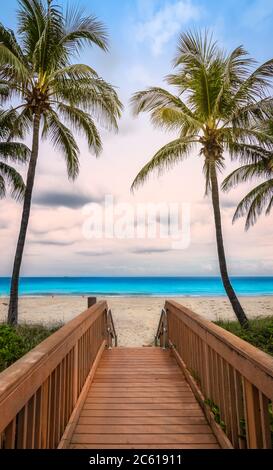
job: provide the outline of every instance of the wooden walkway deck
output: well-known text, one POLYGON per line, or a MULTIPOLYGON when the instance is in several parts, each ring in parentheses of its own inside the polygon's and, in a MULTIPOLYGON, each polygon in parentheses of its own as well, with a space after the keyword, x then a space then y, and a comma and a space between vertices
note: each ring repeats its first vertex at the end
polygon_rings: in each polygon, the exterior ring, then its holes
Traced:
POLYGON ((139 448, 167 448, 200 449, 208 448, 217 449, 219 446, 213 433, 204 416, 203 412, 176 361, 169 351, 165 351, 159 348, 117 348, 104 351, 98 367, 84 403, 69 447, 74 449, 139 448))

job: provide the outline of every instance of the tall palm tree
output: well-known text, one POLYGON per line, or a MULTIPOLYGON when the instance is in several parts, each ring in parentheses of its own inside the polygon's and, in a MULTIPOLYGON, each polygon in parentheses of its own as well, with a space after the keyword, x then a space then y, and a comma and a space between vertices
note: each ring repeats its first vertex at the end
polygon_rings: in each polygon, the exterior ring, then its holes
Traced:
POLYGON ((73 180, 77 177, 79 170, 79 149, 71 129, 81 133, 86 137, 90 151, 98 155, 102 148, 102 141, 95 123, 95 119, 117 129, 117 120, 120 116, 122 106, 115 90, 88 65, 71 63, 73 59, 85 44, 96 45, 104 51, 107 51, 107 36, 103 26, 95 17, 85 16, 77 9, 69 9, 65 15, 61 8, 51 0, 19 0, 18 23, 18 37, 11 31, 0 25, 0 85, 6 94, 6 99, 19 99, 20 103, 17 109, 20 113, 14 124, 15 131, 32 132, 32 151, 28 171, 22 217, 12 276, 8 320, 10 324, 16 324, 18 317, 18 287, 20 271, 30 213, 33 188, 40 141, 40 136, 50 139, 53 145, 60 150, 65 159, 69 178, 73 180), (70 128, 65 125, 64 120, 70 128))
POLYGON ((219 264, 223 284, 234 311, 240 323, 247 326, 248 320, 229 279, 223 240, 218 181, 219 172, 224 168, 225 159, 224 152, 228 151, 232 158, 239 158, 246 160, 273 148, 273 138, 264 130, 260 129, 260 121, 270 115, 272 107, 272 99, 266 94, 273 68, 273 61, 269 61, 257 68, 253 68, 253 62, 241 45, 229 54, 223 52, 209 34, 193 33, 181 34, 178 46, 178 53, 175 59, 175 73, 165 78, 168 84, 176 87, 177 95, 161 88, 151 88, 137 93, 132 97, 133 113, 150 112, 153 125, 179 133, 177 138, 159 150, 138 174, 132 186, 133 189, 144 183, 148 176, 155 170, 161 173, 183 160, 199 146, 199 154, 203 161, 207 193, 211 193, 215 224, 219 264))
POLYGON ((22 177, 18 172, 11 164, 18 163, 26 163, 29 157, 29 150, 27 146, 21 143, 8 140, 9 138, 13 123, 17 116, 15 111, 10 111, 6 112, 0 109, 0 198, 5 197, 7 189, 7 184, 10 188, 11 194, 15 199, 22 199, 24 195, 25 185, 22 177))
POLYGON ((264 180, 248 193, 239 204, 233 218, 233 222, 242 217, 246 217, 245 229, 247 230, 256 223, 259 217, 264 210, 266 215, 269 215, 273 206, 273 154, 269 153, 268 158, 261 158, 249 164, 241 166, 230 174, 224 181, 221 188, 225 191, 229 191, 233 187, 246 182, 251 181, 255 178, 264 180))

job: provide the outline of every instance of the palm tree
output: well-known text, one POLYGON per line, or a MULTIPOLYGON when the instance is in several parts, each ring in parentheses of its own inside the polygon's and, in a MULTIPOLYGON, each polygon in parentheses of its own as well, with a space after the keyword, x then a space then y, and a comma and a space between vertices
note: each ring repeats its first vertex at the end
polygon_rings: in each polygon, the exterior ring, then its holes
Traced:
POLYGON ((269 153, 268 158, 262 158, 246 165, 241 166, 230 174, 224 181, 222 185, 222 190, 227 191, 241 183, 252 181, 255 177, 265 180, 253 189, 242 199, 237 208, 233 218, 233 222, 242 217, 246 217, 245 229, 247 230, 256 223, 258 218, 264 210, 266 215, 269 215, 273 206, 273 155, 269 153))
POLYGON ((21 175, 18 172, 10 163, 26 163, 29 156, 29 150, 27 146, 21 143, 10 141, 8 141, 13 123, 17 116, 15 111, 6 112, 0 109, 0 199, 6 196, 7 185, 10 187, 12 196, 16 199, 22 199, 24 195, 25 185, 21 175))
POLYGON ((13 268, 8 318, 9 324, 16 324, 18 317, 18 289, 20 270, 30 213, 33 188, 40 141, 40 137, 49 138, 54 146, 60 150, 65 159, 69 178, 74 180, 79 172, 79 149, 71 129, 81 133, 86 137, 90 151, 97 155, 102 151, 102 141, 95 123, 95 119, 117 129, 117 120, 120 116, 122 106, 113 87, 106 82, 88 65, 71 63, 72 58, 77 55, 85 43, 97 46, 107 52, 107 36, 103 26, 95 17, 85 16, 77 9, 69 9, 65 15, 61 8, 50 0, 20 0, 18 15, 18 39, 14 32, 0 25, 0 85, 6 94, 6 99, 19 99, 20 103, 16 109, 21 111, 14 123, 14 130, 22 132, 32 131, 32 150, 28 170, 24 203, 20 230, 13 268), (69 129, 63 121, 68 122, 69 129))
POLYGON ((261 119, 267 119, 272 110, 272 99, 266 94, 273 68, 273 61, 269 61, 257 68, 253 68, 253 62, 241 45, 228 55, 224 52, 207 32, 205 34, 189 32, 180 36, 177 56, 175 60, 175 73, 166 78, 167 83, 176 87, 178 91, 177 95, 161 88, 154 87, 134 94, 132 101, 134 113, 150 112, 153 125, 179 133, 177 138, 159 150, 138 174, 132 186, 132 190, 144 183, 148 176, 156 169, 159 174, 186 158, 198 147, 203 161, 206 184, 206 193, 211 193, 215 224, 219 264, 223 284, 234 311, 241 325, 248 326, 248 320, 229 279, 223 240, 218 181, 218 176, 225 163, 224 151, 228 151, 232 158, 239 158, 245 161, 258 154, 263 154, 273 148, 273 139, 260 125, 261 119))

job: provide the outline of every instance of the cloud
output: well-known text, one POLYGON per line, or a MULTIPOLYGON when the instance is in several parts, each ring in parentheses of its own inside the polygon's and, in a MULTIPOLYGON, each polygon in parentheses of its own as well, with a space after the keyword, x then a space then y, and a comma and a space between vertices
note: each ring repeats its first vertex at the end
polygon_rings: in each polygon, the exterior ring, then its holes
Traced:
POLYGON ((85 250, 86 251, 80 251, 76 252, 77 255, 93 257, 97 257, 102 256, 112 255, 113 253, 110 251, 97 251, 97 252, 85 250))
POLYGON ((148 42, 154 56, 159 56, 162 52, 165 45, 180 31, 182 26, 193 20, 197 20, 201 17, 201 12, 200 8, 194 5, 191 0, 180 0, 172 3, 165 4, 162 8, 155 12, 153 16, 147 22, 139 22, 136 27, 137 39, 138 42, 148 42))
POLYGON ((7 229, 9 226, 10 225, 6 222, 0 221, 0 229, 7 229))
POLYGON ((49 192, 44 192, 35 196, 32 203, 42 206, 59 207, 64 207, 72 209, 77 209, 82 207, 87 204, 94 203, 92 202, 99 203, 104 201, 104 196, 100 196, 88 195, 77 193, 77 194, 61 192, 47 191, 49 192))
POLYGON ((172 248, 149 247, 144 247, 142 248, 137 248, 132 250, 131 253, 136 254, 150 254, 167 253, 174 250, 170 249, 172 248))
POLYGON ((237 206, 239 201, 235 201, 234 199, 226 198, 222 198, 220 204, 222 208, 227 209, 236 209, 237 206))
POLYGON ((72 241, 61 241, 55 240, 57 241, 51 240, 35 240, 30 242, 33 244, 45 245, 52 246, 70 246, 74 244, 76 242, 72 241))

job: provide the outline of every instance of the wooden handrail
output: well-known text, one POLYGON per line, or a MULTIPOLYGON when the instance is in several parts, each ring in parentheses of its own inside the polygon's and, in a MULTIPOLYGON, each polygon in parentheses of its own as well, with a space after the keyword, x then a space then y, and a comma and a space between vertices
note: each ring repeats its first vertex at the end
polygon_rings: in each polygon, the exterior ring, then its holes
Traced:
POLYGON ((217 429, 220 435, 222 430, 228 439, 220 438, 225 447, 244 448, 271 448, 272 442, 270 419, 273 420, 268 408, 272 407, 273 395, 273 361, 272 357, 232 334, 175 302, 168 301, 165 306, 167 314, 169 345, 173 350, 199 398, 200 403, 210 416, 214 413, 214 417, 218 424, 217 429))
POLYGON ((107 325, 108 339, 107 346, 110 350, 112 348, 113 344, 113 339, 114 341, 114 346, 117 347, 118 345, 118 340, 116 332, 114 323, 111 309, 108 309, 107 314, 107 325))
POLYGON ((162 349, 166 349, 167 345, 167 336, 168 332, 167 323, 167 314, 165 309, 162 309, 162 310, 157 331, 155 338, 155 344, 156 348, 158 346, 158 342, 160 342, 160 347, 162 347, 162 349))
POLYGON ((83 388, 91 368, 102 345, 107 340, 107 312, 108 308, 106 302, 100 302, 95 305, 71 321, 6 370, 0 374, 0 448, 57 448, 74 408, 83 388))

